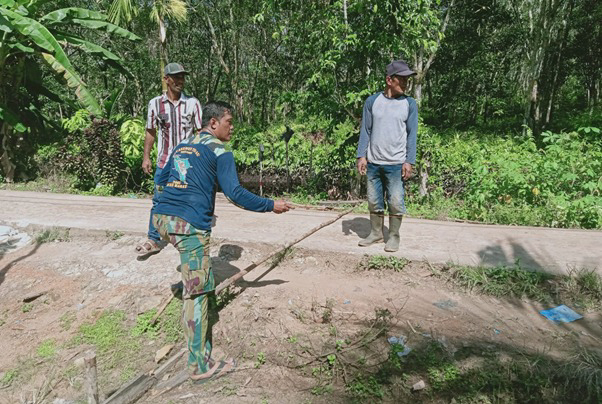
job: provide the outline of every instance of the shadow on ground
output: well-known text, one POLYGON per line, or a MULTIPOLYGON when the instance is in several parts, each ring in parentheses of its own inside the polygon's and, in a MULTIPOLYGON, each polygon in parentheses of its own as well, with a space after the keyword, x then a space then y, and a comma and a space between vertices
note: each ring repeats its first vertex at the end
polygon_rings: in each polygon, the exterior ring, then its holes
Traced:
MULTIPOLYGON (((20 261, 21 261, 35 254, 39 248, 41 244, 39 243, 35 243, 35 244, 28 253, 20 257, 15 259, 7 264, 1 269, 0 270, 0 284, 1 286, 5 279, 6 275, 11 268, 20 261)), ((4 255, 0 255, 0 259, 2 259, 4 255)))

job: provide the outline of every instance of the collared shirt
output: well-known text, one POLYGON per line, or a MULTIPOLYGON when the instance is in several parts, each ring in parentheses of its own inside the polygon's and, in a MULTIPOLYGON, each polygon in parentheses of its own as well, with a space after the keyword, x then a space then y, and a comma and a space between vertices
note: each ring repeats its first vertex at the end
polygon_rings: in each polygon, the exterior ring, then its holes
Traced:
POLYGON ((158 143, 158 150, 157 167, 163 168, 175 146, 193 134, 195 130, 200 130, 202 126, 202 112, 200 102, 196 98, 188 96, 182 93, 179 100, 175 102, 171 102, 165 94, 155 97, 149 102, 148 109, 146 129, 157 129, 158 143))

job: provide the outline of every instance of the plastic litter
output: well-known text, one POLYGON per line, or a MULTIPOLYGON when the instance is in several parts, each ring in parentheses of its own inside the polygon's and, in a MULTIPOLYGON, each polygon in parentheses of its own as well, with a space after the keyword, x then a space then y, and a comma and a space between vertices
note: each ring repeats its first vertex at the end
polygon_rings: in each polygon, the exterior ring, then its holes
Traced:
POLYGON ((583 316, 577 313, 565 305, 561 305, 551 309, 539 311, 543 316, 556 323, 564 322, 566 323, 574 321, 583 318, 583 316))
POLYGON ((351 304, 351 301, 349 300, 345 300, 343 304, 351 304))
POLYGON ((424 381, 422 380, 420 380, 420 381, 416 383, 412 386, 412 390, 414 391, 418 391, 422 390, 426 388, 426 385, 424 381))
POLYGON ((402 335, 398 337, 392 336, 387 339, 391 346, 392 345, 399 345, 404 347, 403 351, 397 352, 398 357, 404 357, 408 355, 412 350, 409 346, 406 345, 407 337, 402 335))

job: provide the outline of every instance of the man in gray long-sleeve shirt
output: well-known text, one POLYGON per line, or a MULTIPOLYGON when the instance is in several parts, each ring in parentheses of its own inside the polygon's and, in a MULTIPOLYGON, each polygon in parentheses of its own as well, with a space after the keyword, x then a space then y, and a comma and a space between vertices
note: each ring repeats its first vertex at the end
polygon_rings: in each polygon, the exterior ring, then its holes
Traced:
POLYGON ((418 112, 415 100, 405 94, 409 77, 416 75, 403 60, 397 60, 386 66, 386 86, 384 91, 371 95, 364 104, 360 136, 357 154, 357 167, 360 174, 367 175, 368 204, 370 212, 371 232, 367 238, 360 240, 359 246, 367 246, 383 240, 384 196, 386 192, 389 215, 389 236, 384 251, 393 252, 398 250, 400 241, 399 230, 405 210, 403 181, 410 178, 415 164, 418 117, 418 112))

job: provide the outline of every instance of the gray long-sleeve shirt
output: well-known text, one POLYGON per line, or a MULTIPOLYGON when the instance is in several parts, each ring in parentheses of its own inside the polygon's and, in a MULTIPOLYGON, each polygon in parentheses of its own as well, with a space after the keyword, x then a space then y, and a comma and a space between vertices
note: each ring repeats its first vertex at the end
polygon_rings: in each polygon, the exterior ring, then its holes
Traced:
POLYGON ((359 143, 356 157, 366 157, 369 163, 384 165, 390 165, 408 163, 414 165, 416 160, 416 148, 418 121, 418 110, 415 100, 411 97, 403 95, 397 98, 389 98, 381 92, 369 96, 364 105, 362 119, 359 143))

